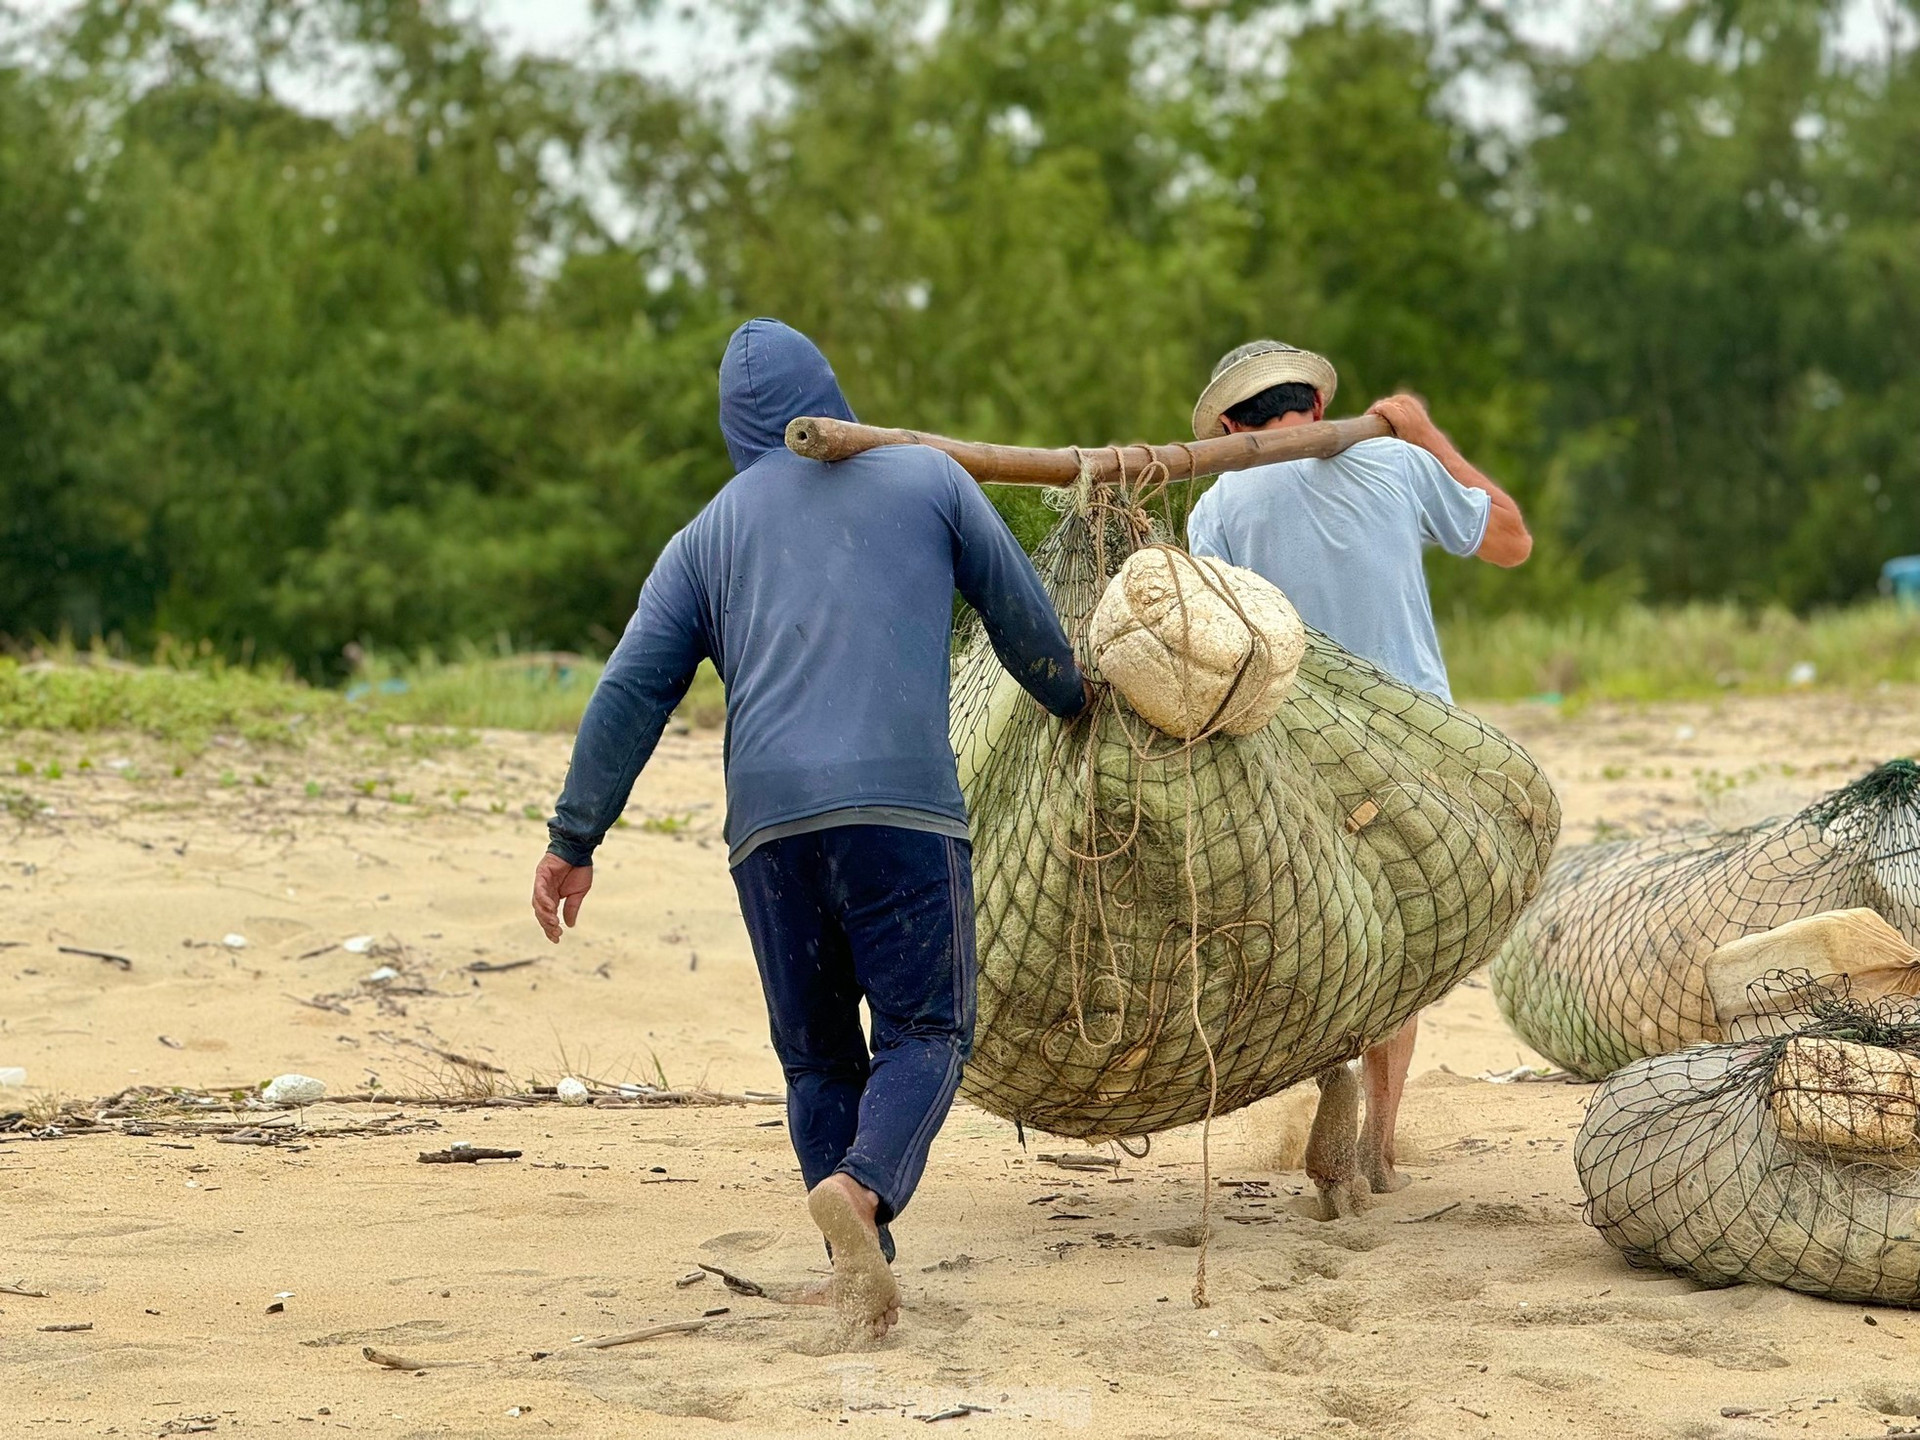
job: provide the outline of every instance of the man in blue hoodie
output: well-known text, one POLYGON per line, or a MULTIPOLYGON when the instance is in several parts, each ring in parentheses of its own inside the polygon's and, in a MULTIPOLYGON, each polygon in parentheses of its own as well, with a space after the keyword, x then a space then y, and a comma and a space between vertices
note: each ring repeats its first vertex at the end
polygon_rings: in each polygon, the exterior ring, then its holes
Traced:
POLYGON ((1026 555, 979 488, 951 459, 927 447, 886 447, 828 466, 785 450, 785 426, 804 414, 854 419, 825 357, 805 336, 778 322, 756 318, 733 333, 720 367, 720 420, 736 476, 663 550, 584 715, 533 892, 534 913, 553 942, 574 922, 592 881, 592 858, 703 659, 712 659, 725 683, 728 857, 768 1001, 773 1045, 787 1075, 789 1131, 835 1271, 825 1294, 855 1332, 878 1337, 898 1318, 888 1224, 910 1199, 970 1052, 975 1012, 973 909, 967 817, 948 734, 952 596, 956 589, 979 614, 1000 661, 1043 707, 1066 720, 1085 709, 1087 688, 1055 611, 1026 555), (871 1053, 857 1010, 864 996, 872 1019, 871 1053))

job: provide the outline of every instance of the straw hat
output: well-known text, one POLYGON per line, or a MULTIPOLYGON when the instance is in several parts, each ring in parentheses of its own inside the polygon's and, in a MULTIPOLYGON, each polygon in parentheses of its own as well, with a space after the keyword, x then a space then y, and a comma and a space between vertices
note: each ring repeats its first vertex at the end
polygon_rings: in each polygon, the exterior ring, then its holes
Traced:
POLYGON ((1193 430, 1197 440, 1228 434, 1222 419, 1223 412, 1271 387, 1287 383, 1303 383, 1314 387, 1324 407, 1332 402, 1337 386, 1337 374, 1332 364, 1322 356, 1269 338, 1239 346, 1220 359, 1193 412, 1193 430))

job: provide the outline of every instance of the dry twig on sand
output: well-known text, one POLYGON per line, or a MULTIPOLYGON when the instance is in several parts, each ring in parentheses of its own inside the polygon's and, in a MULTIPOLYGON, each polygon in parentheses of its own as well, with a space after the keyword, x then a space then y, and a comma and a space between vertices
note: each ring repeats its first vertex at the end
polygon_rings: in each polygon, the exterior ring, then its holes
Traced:
POLYGON ((474 1146, 457 1146, 446 1150, 431 1152, 420 1152, 418 1157, 419 1163, 434 1164, 449 1164, 476 1163, 483 1160, 514 1160, 522 1157, 522 1150, 474 1146))
POLYGON ((92 958, 116 965, 124 971, 130 971, 134 966, 131 958, 115 953, 79 947, 63 946, 57 947, 58 952, 87 958, 92 958))
POLYGON ((580 1349, 603 1349, 646 1340, 664 1335, 697 1331, 712 1323, 712 1317, 660 1323, 634 1331, 582 1342, 580 1349))
POLYGON ((478 1364, 474 1361, 421 1361, 378 1350, 370 1346, 363 1346, 361 1353, 366 1360, 384 1368, 407 1372, 416 1372, 440 1368, 457 1368, 478 1364))
POLYGON ((714 1275, 720 1279, 728 1290, 741 1295, 753 1297, 766 1297, 768 1293, 762 1285, 719 1267, 702 1262, 698 1262, 700 1270, 714 1275))

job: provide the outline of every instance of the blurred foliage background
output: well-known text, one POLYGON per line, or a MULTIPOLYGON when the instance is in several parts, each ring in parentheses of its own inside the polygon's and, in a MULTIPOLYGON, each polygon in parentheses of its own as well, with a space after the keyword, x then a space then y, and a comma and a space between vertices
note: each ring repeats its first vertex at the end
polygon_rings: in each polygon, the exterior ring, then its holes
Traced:
MULTIPOLYGON (((1441 613, 1567 628, 1685 602, 1805 611, 1869 596, 1882 560, 1920 546, 1920 3, 1880 0, 1885 45, 1838 45, 1843 7, 1810 0, 1702 0, 1595 7, 1574 46, 1529 43, 1492 3, 1311 5, 1240 0, 734 0, 739 32, 783 35, 748 102, 609 60, 517 54, 439 0, 89 0, 32 23, 16 15, 0 58, 0 631, 19 639, 63 633, 150 655, 171 635, 323 681, 366 652, 483 646, 605 652, 660 546, 730 475, 715 424, 714 372, 728 330, 755 313, 784 317, 823 344, 863 419, 1025 444, 1177 439, 1216 356, 1264 333, 1325 351, 1341 369, 1340 414, 1403 386, 1426 394, 1439 421, 1529 508, 1540 546, 1525 570, 1435 565, 1441 613)), ((643 46, 662 14, 646 0, 602 0, 600 57, 643 46)), ((1031 501, 1011 501, 1023 534, 1044 522, 1031 501)))

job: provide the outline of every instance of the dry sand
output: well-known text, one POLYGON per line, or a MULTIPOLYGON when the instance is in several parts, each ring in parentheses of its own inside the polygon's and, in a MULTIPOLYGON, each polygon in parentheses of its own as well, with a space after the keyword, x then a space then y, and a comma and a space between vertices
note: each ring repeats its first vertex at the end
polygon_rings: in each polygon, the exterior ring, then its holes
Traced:
MULTIPOLYGON (((468 1109, 313 1107, 311 1129, 396 1115, 409 1133, 244 1146, 164 1133, 0 1142, 0 1279, 48 1296, 0 1295, 0 1436, 354 1433, 398 1437, 1008 1433, 1089 1430, 1104 1436, 1877 1436, 1920 1409, 1920 1315, 1837 1306, 1756 1287, 1717 1292, 1627 1267, 1582 1223, 1568 1146, 1589 1089, 1475 1078, 1531 1061, 1474 980, 1429 1014, 1402 1127, 1414 1183, 1356 1220, 1320 1223, 1299 1213, 1298 1153, 1308 1097, 1298 1091, 1216 1123, 1209 1308, 1193 1307, 1199 1136, 1180 1132, 1109 1172, 1070 1172, 1038 1158, 1069 1148, 961 1106, 938 1142, 923 1190, 899 1227, 904 1323, 876 1350, 819 1356, 820 1314, 675 1281, 702 1260, 769 1283, 801 1281, 824 1268, 776 1108, 468 1109), (572 1343, 723 1307, 707 1329, 599 1351, 572 1343), (415 1155, 457 1140, 523 1149, 523 1160, 480 1166, 420 1165, 415 1155), (362 1359, 364 1345, 447 1368, 400 1373, 362 1359)), ((42 774, 8 781, 54 813, 0 824, 0 1066, 25 1065, 32 1089, 0 1091, 0 1112, 144 1084, 237 1085, 296 1070, 343 1089, 442 1094, 488 1083, 434 1051, 497 1064, 516 1082, 573 1074, 740 1091, 780 1086, 721 844, 718 741, 670 736, 608 847, 579 931, 549 949, 527 913, 527 881, 567 747, 559 738, 489 735, 468 749, 216 747, 182 764, 149 743, 102 737, 11 737, 42 774), (535 965, 478 976, 465 967, 537 957, 535 965), (119 952, 131 970, 56 947, 119 952), (348 953, 337 942, 365 934, 378 953, 348 953)), ((1620 709, 1494 711, 1562 784, 1570 843, 1678 819, 1779 810, 1920 742, 1914 693, 1620 709)))

